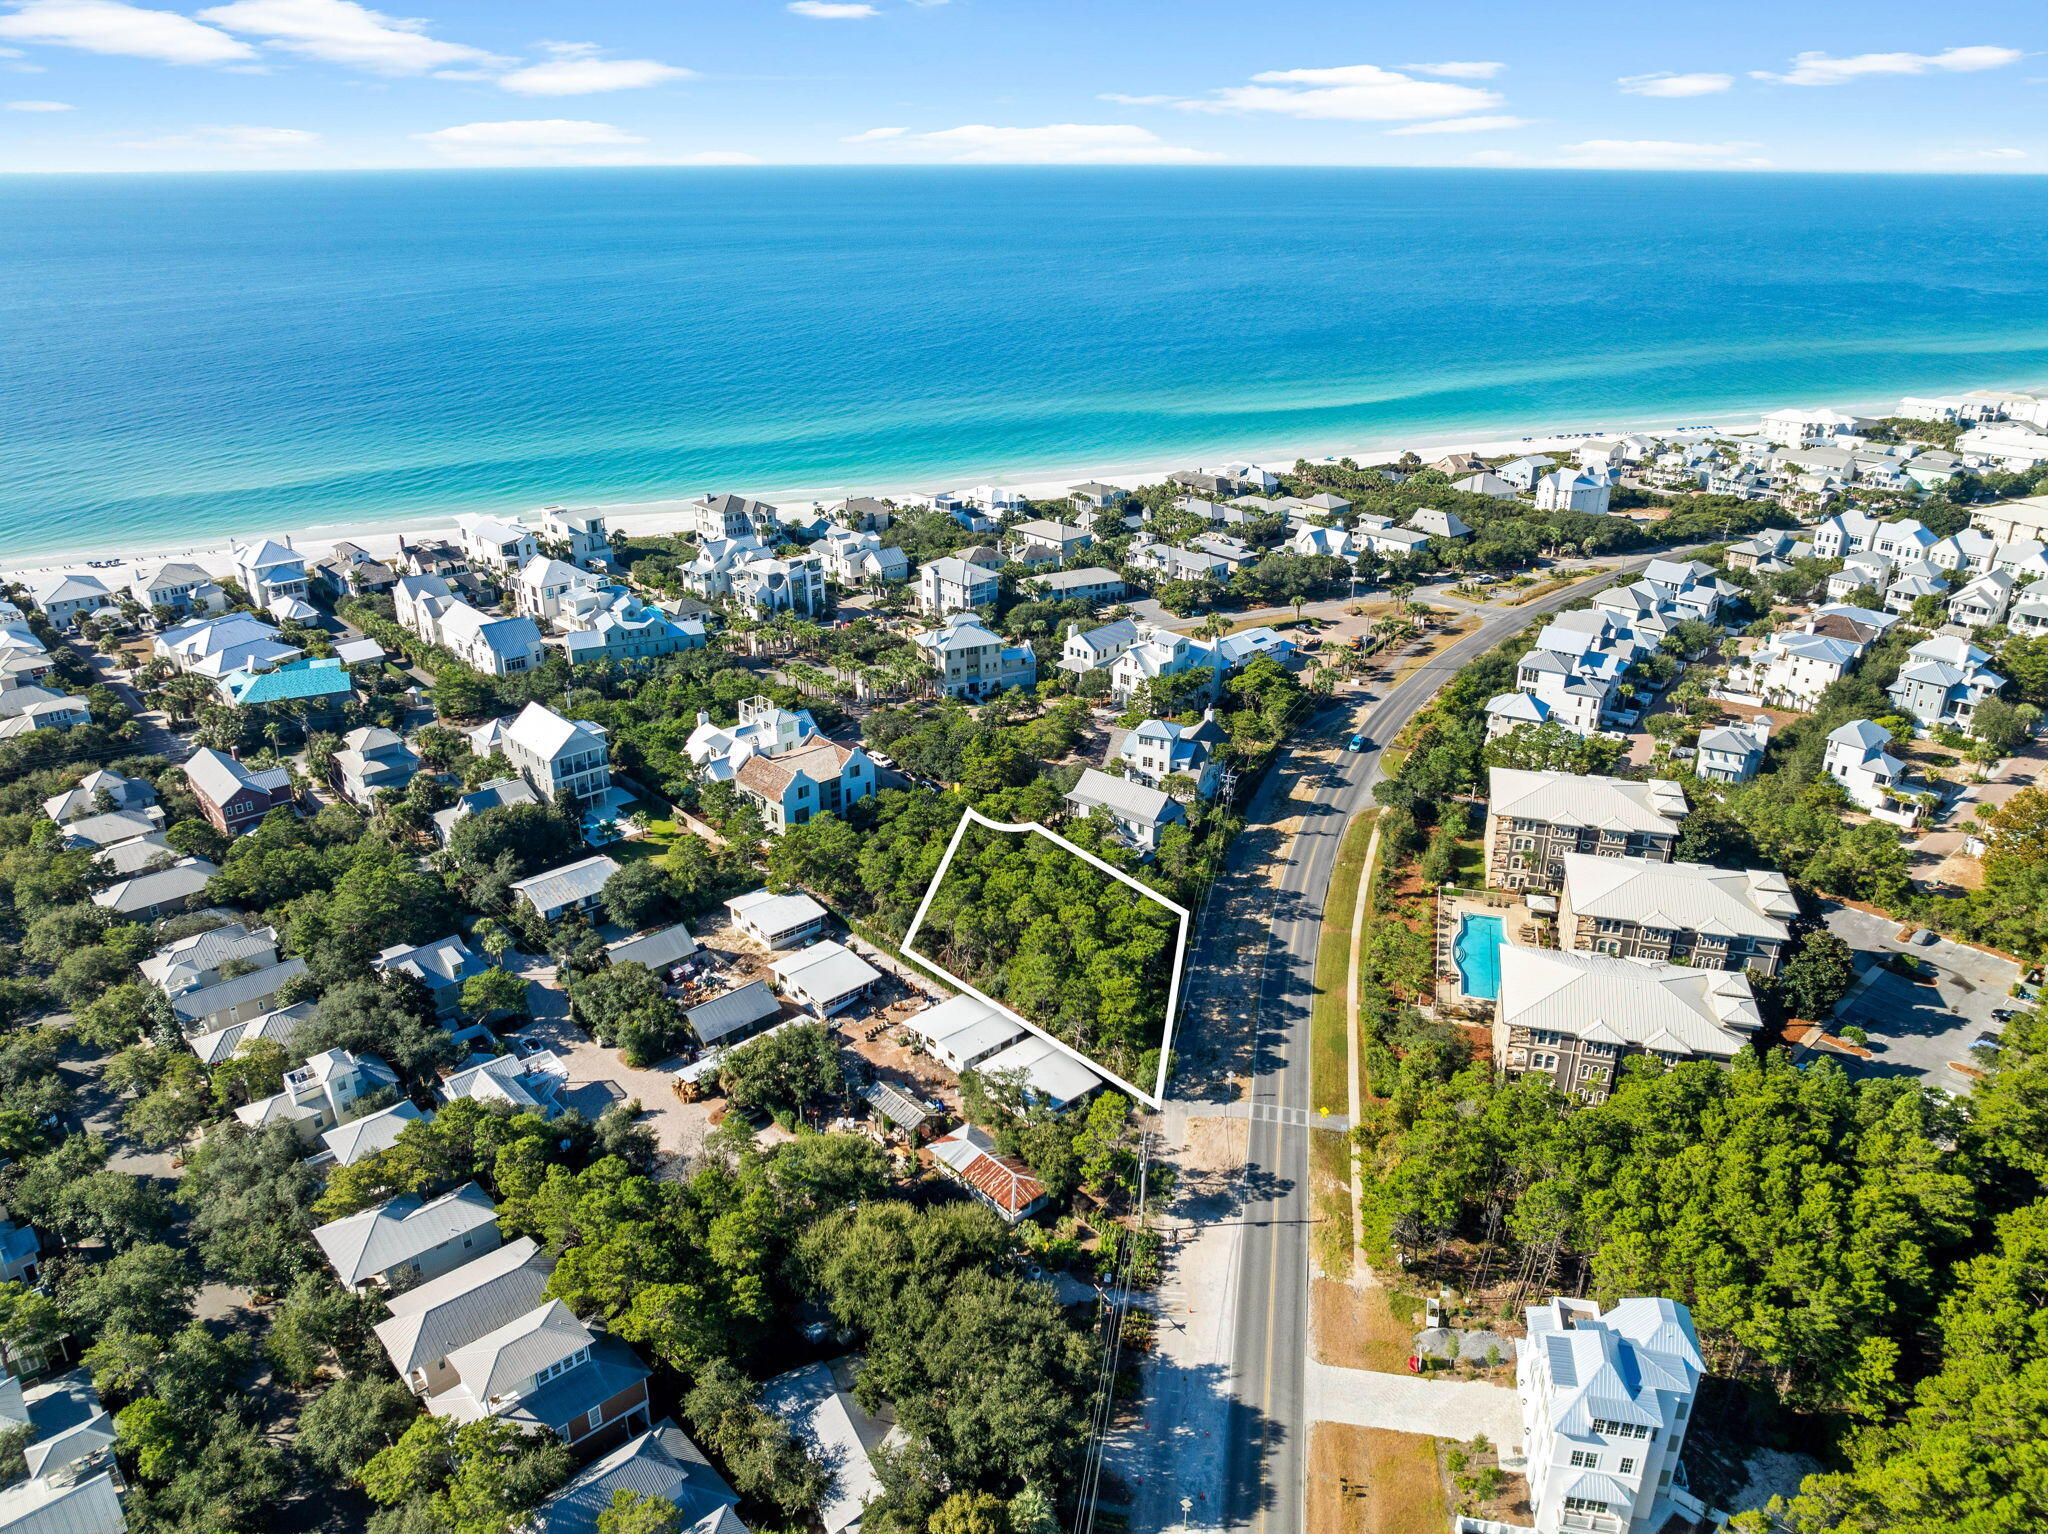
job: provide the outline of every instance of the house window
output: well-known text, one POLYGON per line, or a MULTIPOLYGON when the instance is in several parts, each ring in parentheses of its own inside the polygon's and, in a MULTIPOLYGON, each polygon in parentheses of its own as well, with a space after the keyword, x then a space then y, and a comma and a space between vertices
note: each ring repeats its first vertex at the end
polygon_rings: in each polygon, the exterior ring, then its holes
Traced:
POLYGON ((1637 1467, 1637 1460, 1632 1457, 1622 1457, 1619 1463, 1619 1472, 1624 1475, 1634 1473, 1637 1467))
POLYGON ((1565 1506, 1568 1511, 1584 1512, 1606 1514, 1611 1511, 1608 1505, 1597 1500, 1567 1496, 1565 1500, 1565 1506))
POLYGON ((588 1348, 581 1348, 567 1357, 560 1359, 538 1371, 534 1377, 534 1384, 537 1386, 558 1377, 587 1360, 588 1356, 588 1348))
POLYGON ((1572 1450, 1570 1457, 1570 1464, 1572 1468, 1597 1469, 1599 1464, 1599 1457, 1597 1453, 1583 1450, 1572 1450))

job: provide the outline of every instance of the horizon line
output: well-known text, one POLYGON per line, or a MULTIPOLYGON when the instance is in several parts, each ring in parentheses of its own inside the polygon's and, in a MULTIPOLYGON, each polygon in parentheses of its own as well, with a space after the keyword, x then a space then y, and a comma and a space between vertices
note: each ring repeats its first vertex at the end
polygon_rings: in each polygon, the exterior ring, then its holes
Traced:
POLYGON ((1893 176, 2027 179, 2048 176, 2048 167, 1886 167, 1832 168, 1711 166, 1537 165, 1522 166, 1450 165, 1424 163, 1252 161, 1188 164, 1080 164, 1054 161, 1002 163, 918 162, 879 164, 831 161, 760 161, 749 163, 707 164, 677 161, 631 165, 543 165, 539 164, 292 166, 227 165, 203 167, 0 168, 0 179, 72 176, 265 176, 377 174, 467 174, 504 172, 609 173, 680 171, 720 174, 783 170, 827 170, 869 174, 903 171, 944 171, 974 173, 1058 170, 1099 173, 1142 172, 1177 174, 1284 169, 1327 172, 1400 171, 1484 175, 1653 175, 1758 177, 1785 176, 1893 176))

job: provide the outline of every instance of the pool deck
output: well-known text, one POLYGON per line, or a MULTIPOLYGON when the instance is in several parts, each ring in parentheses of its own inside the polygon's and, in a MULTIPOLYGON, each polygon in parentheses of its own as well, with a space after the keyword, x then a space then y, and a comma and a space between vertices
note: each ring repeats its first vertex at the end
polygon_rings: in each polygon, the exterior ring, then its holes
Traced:
POLYGON ((1465 992, 1454 952, 1459 932, 1466 916, 1492 917, 1500 921, 1505 943, 1525 947, 1554 947, 1554 925, 1530 910, 1521 894, 1458 889, 1441 891, 1438 898, 1435 937, 1438 980, 1436 991, 1437 1011, 1451 1016, 1474 1019, 1491 1017, 1495 1004, 1494 998, 1473 996, 1465 992))

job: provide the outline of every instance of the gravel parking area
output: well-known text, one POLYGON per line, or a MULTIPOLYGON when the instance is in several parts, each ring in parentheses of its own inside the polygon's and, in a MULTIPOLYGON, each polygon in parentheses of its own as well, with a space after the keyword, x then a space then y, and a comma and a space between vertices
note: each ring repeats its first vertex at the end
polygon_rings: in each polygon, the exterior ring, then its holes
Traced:
POLYGON ((2011 961, 1945 939, 1915 945, 1898 942, 1899 925, 1889 918, 1837 905, 1826 910, 1825 925, 1854 949, 1860 983, 1837 1011, 1836 1025, 1860 1025, 1870 1037, 1871 1060, 1837 1056, 1848 1069, 1858 1074, 1917 1075, 1930 1084, 1958 1092, 1967 1091, 1970 1077, 1953 1067, 1971 1065, 1970 1045, 1981 1032, 2001 1030, 1991 1012, 2014 1006, 2009 990, 2019 977, 2019 967, 2011 961), (1932 964, 1939 973, 1933 985, 1915 983, 1879 966, 1886 955, 1908 952, 1932 964))
POLYGON ((643 1110, 640 1121, 654 1129, 667 1173, 674 1174, 684 1162, 701 1153, 710 1128, 711 1102, 684 1103, 672 1090, 673 1070, 679 1062, 672 1061, 655 1068, 635 1069, 624 1065, 617 1051, 600 1046, 565 1016, 538 1020, 516 1034, 519 1039, 551 1048, 568 1062, 570 1089, 562 1095, 564 1102, 593 1120, 613 1103, 638 1099, 643 1110))

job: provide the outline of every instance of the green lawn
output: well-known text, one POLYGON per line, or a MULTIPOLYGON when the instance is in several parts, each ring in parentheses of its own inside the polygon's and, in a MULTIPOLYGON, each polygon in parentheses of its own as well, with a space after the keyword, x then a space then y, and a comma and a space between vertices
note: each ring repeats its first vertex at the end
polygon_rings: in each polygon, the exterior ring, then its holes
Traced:
POLYGON ((1346 1043, 1351 927, 1376 812, 1368 811, 1356 816, 1347 829, 1332 878, 1319 941, 1312 1025, 1311 1108, 1339 1114, 1349 1110, 1349 1070, 1346 1043))
POLYGON ((643 816, 644 805, 636 804, 626 811, 646 829, 643 836, 613 842, 598 850, 620 862, 631 862, 660 859, 679 841, 694 834, 673 819, 643 816))

